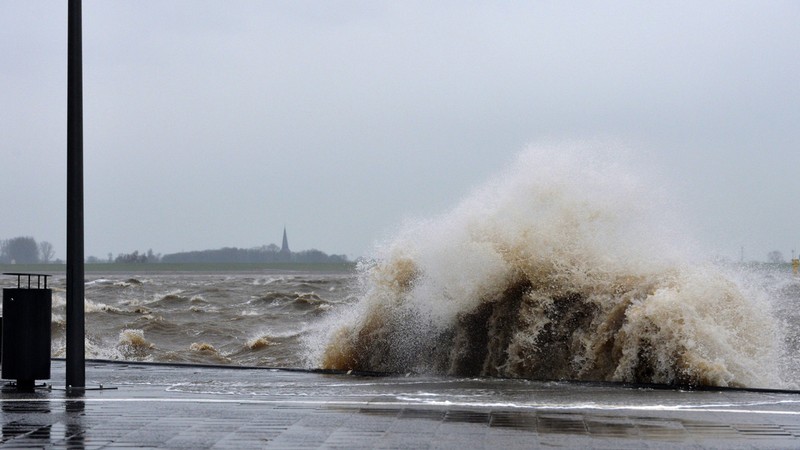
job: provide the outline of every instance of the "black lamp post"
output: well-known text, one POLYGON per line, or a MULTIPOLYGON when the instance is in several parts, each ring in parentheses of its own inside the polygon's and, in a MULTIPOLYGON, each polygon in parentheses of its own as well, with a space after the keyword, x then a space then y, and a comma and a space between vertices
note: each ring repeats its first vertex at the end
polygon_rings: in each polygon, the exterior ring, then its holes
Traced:
POLYGON ((68 5, 67 109, 67 247, 66 270, 66 382, 68 389, 85 389, 85 342, 84 299, 84 231, 83 158, 82 49, 81 0, 69 0, 68 5))

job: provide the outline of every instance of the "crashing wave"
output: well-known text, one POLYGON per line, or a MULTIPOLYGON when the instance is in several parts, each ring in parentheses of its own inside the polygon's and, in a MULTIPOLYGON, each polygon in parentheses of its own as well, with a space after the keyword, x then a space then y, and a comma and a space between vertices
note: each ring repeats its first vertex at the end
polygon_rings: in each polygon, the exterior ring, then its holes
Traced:
POLYGON ((776 332, 766 307, 713 266, 694 263, 685 255, 685 240, 665 218, 669 215, 662 202, 645 197, 641 182, 618 163, 580 151, 546 148, 525 152, 511 169, 460 204, 454 211, 435 219, 407 224, 398 236, 382 249, 375 263, 361 269, 362 296, 356 306, 335 318, 317 362, 324 368, 400 372, 415 371, 459 375, 727 386, 778 386, 776 332))

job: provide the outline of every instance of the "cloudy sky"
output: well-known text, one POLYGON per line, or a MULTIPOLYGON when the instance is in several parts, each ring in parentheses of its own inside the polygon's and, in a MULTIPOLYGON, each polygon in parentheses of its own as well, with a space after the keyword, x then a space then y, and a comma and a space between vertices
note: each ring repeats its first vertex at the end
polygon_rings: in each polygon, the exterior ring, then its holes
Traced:
MULTIPOLYGON (((84 0, 85 189, 86 256, 152 249, 158 254, 227 246, 248 247, 279 242, 285 224, 293 250, 312 249, 361 256, 405 219, 440 214, 513 160, 531 142, 585 140, 619 143, 635 153, 671 194, 694 233, 711 251, 730 258, 765 259, 767 251, 800 249, 800 3, 793 1, 584 2, 362 1, 193 1, 84 0)), ((66 158, 66 1, 4 0, 0 2, 0 239, 26 235, 54 243, 57 257, 65 258, 66 158)))

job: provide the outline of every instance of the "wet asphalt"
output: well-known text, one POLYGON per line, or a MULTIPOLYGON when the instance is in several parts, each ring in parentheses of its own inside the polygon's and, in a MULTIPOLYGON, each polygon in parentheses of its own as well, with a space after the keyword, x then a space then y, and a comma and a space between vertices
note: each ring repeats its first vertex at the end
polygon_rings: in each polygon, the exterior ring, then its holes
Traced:
POLYGON ((6 380, 0 399, 2 423, 0 446, 8 448, 472 448, 514 449, 548 447, 597 448, 800 448, 800 393, 779 391, 695 390, 604 384, 434 377, 418 375, 377 376, 254 368, 212 367, 89 361, 86 366, 87 390, 67 390, 64 384, 64 361, 53 360, 50 380, 38 381, 34 392, 17 392, 11 380, 6 380))

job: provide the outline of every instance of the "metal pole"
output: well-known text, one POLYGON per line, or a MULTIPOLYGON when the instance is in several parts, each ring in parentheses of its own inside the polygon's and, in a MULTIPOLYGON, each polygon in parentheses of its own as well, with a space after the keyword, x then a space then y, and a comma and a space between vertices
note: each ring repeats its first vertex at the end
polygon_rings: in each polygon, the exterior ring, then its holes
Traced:
POLYGON ((81 0, 69 0, 68 5, 67 109, 67 231, 66 292, 66 384, 68 388, 85 388, 85 342, 84 299, 84 239, 83 142, 82 65, 82 35, 81 0))

